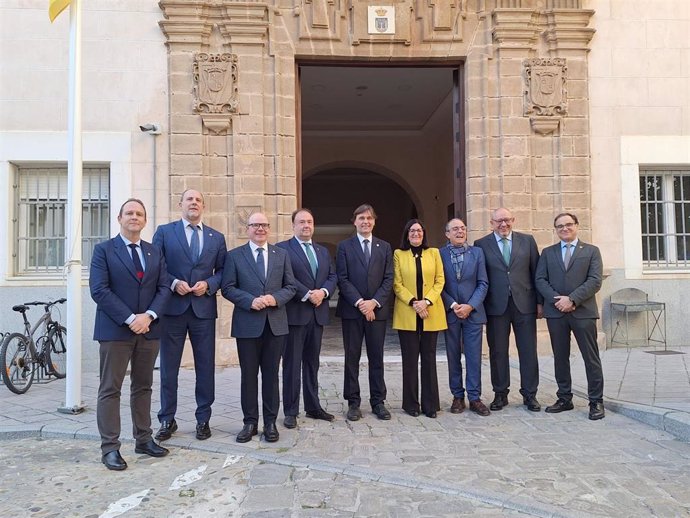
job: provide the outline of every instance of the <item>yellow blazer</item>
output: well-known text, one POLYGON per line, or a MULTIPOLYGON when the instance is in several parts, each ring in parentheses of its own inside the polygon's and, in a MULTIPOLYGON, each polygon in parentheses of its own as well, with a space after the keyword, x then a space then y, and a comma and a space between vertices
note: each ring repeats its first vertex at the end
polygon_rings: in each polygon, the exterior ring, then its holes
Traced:
MULTIPOLYGON (((411 250, 399 250, 394 251, 394 292, 396 296, 394 307, 393 322, 393 329, 412 331, 416 330, 416 313, 409 303, 411 299, 416 298, 417 289, 416 264, 411 250)), ((445 280, 442 260, 438 248, 429 248, 423 251, 421 260, 424 298, 428 299, 432 304, 428 307, 429 317, 423 320, 423 331, 438 331, 447 329, 447 324, 444 306, 441 296, 445 280)))

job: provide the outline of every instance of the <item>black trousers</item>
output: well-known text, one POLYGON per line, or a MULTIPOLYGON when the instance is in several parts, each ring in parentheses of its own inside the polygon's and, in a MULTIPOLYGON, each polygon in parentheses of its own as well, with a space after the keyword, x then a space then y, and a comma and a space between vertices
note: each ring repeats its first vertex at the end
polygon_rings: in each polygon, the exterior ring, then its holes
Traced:
POLYGON ((436 348, 438 335, 438 331, 408 331, 398 330, 402 359, 402 407, 406 412, 420 411, 419 390, 419 360, 421 355, 421 411, 426 414, 440 410, 439 392, 436 363, 436 348))
POLYGON ((300 382, 303 386, 304 411, 309 412, 314 412, 321 409, 318 393, 318 374, 323 330, 323 326, 318 324, 312 314, 309 324, 297 326, 289 326, 289 334, 286 341, 283 356, 283 410, 285 416, 295 416, 299 415, 300 391, 300 382))
POLYGON ((261 371, 263 411, 263 420, 265 425, 276 421, 280 403, 279 380, 278 376, 281 354, 284 346, 285 336, 276 336, 271 332, 270 325, 266 323, 262 336, 257 338, 237 338, 237 346, 241 372, 241 405, 244 416, 243 424, 258 424, 259 413, 258 406, 258 380, 259 370, 261 371))
POLYGON ((509 394, 510 380, 509 351, 509 337, 512 325, 519 359, 520 375, 520 392, 524 397, 535 396, 537 392, 539 381, 539 370, 538 365, 536 313, 524 314, 517 309, 511 296, 505 314, 496 316, 487 315, 487 340, 489 345, 491 378, 493 390, 496 394, 505 395, 509 394))
POLYGON ((603 373, 597 341, 596 319, 590 318, 582 319, 576 318, 571 314, 566 314, 560 318, 548 318, 547 322, 554 356, 554 365, 555 375, 558 386, 557 397, 568 401, 572 400, 572 385, 570 365, 570 348, 571 332, 575 337, 584 361, 588 387, 589 402, 603 402, 603 373))
POLYGON ((386 330, 386 321, 366 321, 363 317, 354 319, 343 319, 342 324, 345 358, 344 389, 344 398, 351 404, 361 405, 359 378, 359 364, 361 357, 363 339, 366 339, 366 348, 369 367, 370 402, 372 408, 386 399, 387 391, 384 379, 384 372, 383 353, 386 330))

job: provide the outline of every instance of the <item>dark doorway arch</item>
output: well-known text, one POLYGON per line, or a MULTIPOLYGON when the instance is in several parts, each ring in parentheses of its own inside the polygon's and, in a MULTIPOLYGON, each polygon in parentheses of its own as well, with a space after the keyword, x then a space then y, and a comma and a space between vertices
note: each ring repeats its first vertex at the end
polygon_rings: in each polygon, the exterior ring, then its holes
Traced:
POLYGON ((378 217, 374 233, 378 237, 389 242, 394 249, 398 247, 402 230, 406 222, 411 218, 417 217, 418 211, 414 201, 404 188, 393 180, 381 174, 367 169, 339 167, 320 171, 305 178, 302 185, 302 204, 311 209, 314 214, 319 240, 323 242, 322 235, 326 243, 333 253, 338 236, 342 239, 354 234, 354 227, 351 223, 353 209, 364 203, 369 203, 375 208, 378 217))

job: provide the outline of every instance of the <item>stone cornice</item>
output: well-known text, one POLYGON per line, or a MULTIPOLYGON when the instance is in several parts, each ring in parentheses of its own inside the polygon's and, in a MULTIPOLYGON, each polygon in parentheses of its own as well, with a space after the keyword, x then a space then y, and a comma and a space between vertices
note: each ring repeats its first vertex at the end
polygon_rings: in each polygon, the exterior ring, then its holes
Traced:
POLYGON ((590 42, 596 30, 588 27, 590 19, 594 13, 594 10, 574 9, 553 9, 545 12, 548 27, 545 32, 545 39, 551 50, 573 50, 588 51, 590 42))
POLYGON ((264 2, 255 2, 223 0, 160 0, 159 5, 166 19, 158 23, 168 39, 168 44, 180 43, 187 44, 207 44, 214 25, 218 27, 222 36, 230 43, 264 44, 269 27, 268 4, 264 2))
POLYGON ((492 22, 493 26, 492 31, 493 41, 497 44, 499 48, 531 48, 536 44, 539 35, 540 29, 537 23, 538 19, 538 14, 536 10, 530 9, 513 9, 502 8, 493 10, 492 17, 492 22))

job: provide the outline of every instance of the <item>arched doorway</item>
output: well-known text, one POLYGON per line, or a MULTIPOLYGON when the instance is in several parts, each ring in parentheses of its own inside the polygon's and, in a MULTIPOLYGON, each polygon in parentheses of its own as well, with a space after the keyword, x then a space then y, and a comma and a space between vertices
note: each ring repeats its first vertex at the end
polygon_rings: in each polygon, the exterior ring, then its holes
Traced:
POLYGON ((375 208, 378 218, 375 230, 376 236, 389 242, 393 248, 397 248, 400 240, 400 233, 407 220, 418 216, 416 204, 403 187, 390 178, 371 170, 355 167, 336 167, 323 170, 308 176, 303 180, 302 191, 303 205, 310 208, 314 214, 317 225, 317 239, 334 253, 337 243, 341 240, 353 235, 354 229, 351 220, 353 209, 364 203, 369 203, 375 208))

